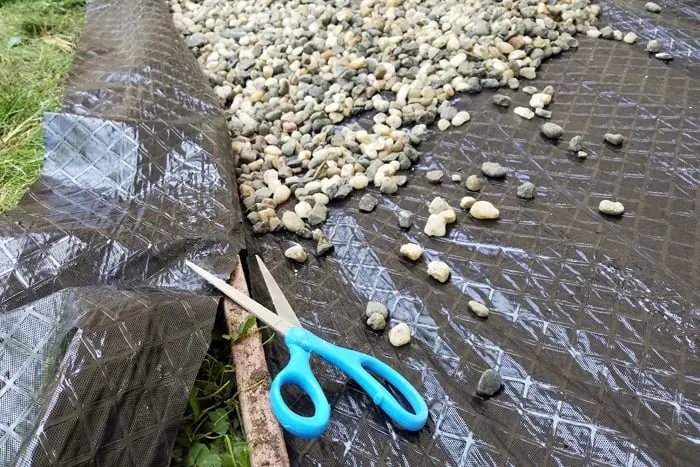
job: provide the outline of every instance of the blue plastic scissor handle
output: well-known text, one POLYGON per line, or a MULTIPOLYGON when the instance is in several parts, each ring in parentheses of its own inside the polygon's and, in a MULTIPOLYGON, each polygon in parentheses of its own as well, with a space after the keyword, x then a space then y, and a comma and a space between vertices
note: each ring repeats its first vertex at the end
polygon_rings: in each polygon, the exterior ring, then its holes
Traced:
POLYGON ((418 431, 425 425, 428 415, 427 405, 419 393, 403 376, 381 361, 369 355, 334 345, 299 327, 291 327, 285 337, 285 342, 290 352, 290 361, 272 381, 270 392, 271 405, 280 423, 284 429, 301 438, 314 438, 320 436, 327 427, 330 417, 330 407, 320 385, 311 370, 309 363, 311 352, 315 353, 340 369, 359 384, 379 407, 401 428, 412 431, 418 431), (283 400, 281 390, 287 384, 295 385, 305 392, 312 402, 315 410, 314 415, 308 417, 297 414, 283 400), (402 394, 412 409, 413 413, 403 408, 400 403, 368 370, 381 377, 402 394))

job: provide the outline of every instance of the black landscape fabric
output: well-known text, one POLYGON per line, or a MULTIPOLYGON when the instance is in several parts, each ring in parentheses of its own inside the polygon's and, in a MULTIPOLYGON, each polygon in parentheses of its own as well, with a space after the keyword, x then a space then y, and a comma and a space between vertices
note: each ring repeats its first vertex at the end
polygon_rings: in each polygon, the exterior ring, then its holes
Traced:
MULTIPOLYGON (((357 386, 331 366, 313 358, 312 363, 332 406, 331 424, 320 439, 286 438, 293 465, 694 465, 700 450, 700 359, 697 351, 700 315, 700 6, 694 0, 664 0, 665 15, 645 13, 643 0, 602 1, 602 24, 639 34, 637 45, 580 37, 580 48, 544 63, 533 85, 556 88, 553 117, 566 131, 558 145, 539 136, 539 119, 527 121, 490 103, 490 94, 458 97, 456 105, 473 115, 467 126, 436 134, 419 148, 422 161, 397 196, 383 196, 374 214, 358 212, 359 195, 335 204, 323 229, 336 245, 333 254, 296 266, 281 254, 298 237, 284 233, 246 238, 248 251, 262 255, 306 327, 329 341, 377 356, 404 374, 423 394, 431 411, 427 426, 417 434, 396 429, 357 386), (447 180, 438 186, 426 183, 425 171, 437 169, 469 176, 487 159, 510 169, 504 181, 489 181, 478 198, 493 202, 502 211, 498 221, 478 221, 461 212, 445 238, 428 238, 421 233, 433 196, 443 196, 454 206, 469 192, 447 180), (413 329, 413 342, 398 349, 364 326, 361 318, 368 299, 387 304, 393 325, 405 321, 413 329), (474 393, 479 375, 489 367, 503 375, 504 391, 486 401, 474 393), (449 264, 453 273, 446 285, 435 282, 426 275, 426 263, 437 258, 449 264), (643 52, 645 41, 656 37, 676 59, 666 64, 643 52), (604 217, 596 211, 600 199, 619 199, 627 210, 621 218, 604 217), (397 255, 399 244, 421 243, 425 257, 415 265, 397 255), (582 134, 590 156, 582 161, 566 151, 568 137, 582 134), (526 180, 538 186, 535 200, 518 200, 515 189, 526 180), (401 208, 416 212, 413 229, 399 230, 396 215, 401 208), (492 309, 488 320, 475 317, 466 307, 473 298, 492 309), (621 132, 627 140, 620 149, 602 143, 605 132, 621 132)), ((0 226, 0 462, 23 464, 166 465, 188 391, 206 349, 217 300, 199 293, 203 284, 182 269, 185 257, 221 274, 228 273, 243 242, 224 122, 192 59, 171 28, 166 7, 157 0, 88 3, 88 22, 66 98, 66 113, 46 116, 47 160, 41 180, 0 226)), ((278 338, 267 350, 273 376, 287 362, 286 349, 278 338)), ((261 301, 267 300, 254 270, 251 293, 261 301)), ((307 401, 291 390, 289 399, 300 411, 309 410, 307 401)), ((528 105, 526 94, 506 91, 517 105, 528 105)))

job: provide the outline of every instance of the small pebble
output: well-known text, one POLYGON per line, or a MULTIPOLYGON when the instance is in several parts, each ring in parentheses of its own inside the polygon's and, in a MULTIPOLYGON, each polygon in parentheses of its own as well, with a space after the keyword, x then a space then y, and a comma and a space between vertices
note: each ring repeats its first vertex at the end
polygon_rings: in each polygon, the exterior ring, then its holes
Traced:
POLYGON ((386 320, 389 315, 387 307, 383 303, 374 301, 369 301, 366 306, 365 313, 365 318, 369 318, 374 314, 379 314, 386 320))
POLYGON ((444 131, 448 129, 451 126, 450 121, 444 119, 440 119, 437 124, 438 127, 440 131, 444 131))
POLYGON ((380 189, 381 192, 387 194, 393 194, 398 191, 398 187, 395 176, 388 176, 390 177, 385 177, 381 184, 380 189))
POLYGON ((294 208, 295 213, 301 218, 306 219, 310 213, 312 209, 312 207, 309 203, 305 201, 300 201, 302 202, 297 203, 294 208))
POLYGON ((539 108, 543 108, 551 103, 552 97, 551 95, 543 92, 541 93, 537 93, 531 96, 529 103, 530 107, 535 108, 533 109, 539 108))
POLYGON ((401 210, 398 214, 398 222, 400 227, 404 229, 409 229, 413 223, 414 215, 412 212, 405 210, 401 210))
POLYGON ((629 44, 633 44, 635 43, 637 39, 637 35, 633 32, 629 32, 624 35, 622 41, 629 44))
POLYGON ((445 199, 441 197, 435 197, 429 205, 429 214, 438 214, 451 208, 445 199))
POLYGON ((439 213, 444 219, 447 224, 450 224, 456 222, 457 217, 456 216, 456 212, 451 208, 448 209, 443 211, 439 213))
POLYGON ((654 53, 655 54, 660 52, 661 50, 658 40, 649 40, 646 46, 646 51, 650 53, 654 53))
POLYGON ((655 58, 656 58, 663 61, 669 61, 673 60, 673 56, 670 54, 665 52, 662 52, 655 54, 655 58))
POLYGON ((501 94, 494 94, 492 97, 492 102, 497 106, 506 108, 510 106, 511 102, 511 98, 505 95, 501 94))
POLYGON ((475 202, 476 202, 476 198, 469 196, 467 196, 460 199, 460 207, 463 209, 470 209, 475 202))
POLYGON ((553 86, 551 85, 549 85, 545 87, 542 92, 545 94, 550 95, 548 96, 553 97, 555 93, 555 90, 553 86))
POLYGON ((549 122, 543 124, 541 128, 541 132, 546 138, 551 139, 560 139, 563 135, 563 128, 556 124, 549 122))
POLYGON ((620 202, 615 202, 608 200, 602 200, 599 204, 598 208, 600 212, 608 215, 617 216, 624 214, 624 205, 620 202))
POLYGON ((358 174, 353 176, 348 180, 348 184, 354 188, 354 189, 359 190, 363 189, 367 187, 369 183, 369 179, 366 175, 362 174, 358 174))
POLYGON ((323 234, 318 240, 316 249, 316 253, 318 256, 322 256, 334 249, 334 245, 330 239, 323 234))
POLYGON ((573 136, 569 142, 568 146, 568 150, 572 152, 577 152, 583 150, 584 146, 583 145, 583 137, 578 135, 574 136, 573 136))
POLYGON ((483 304, 474 300, 470 300, 468 303, 469 309, 477 316, 483 318, 487 318, 490 312, 489 308, 483 304))
POLYGON ((295 244, 284 252, 284 256, 297 262, 301 263, 305 262, 308 258, 307 254, 303 247, 299 244, 295 244))
POLYGON ((541 108, 536 108, 535 110, 535 114, 541 118, 550 119, 552 115, 552 112, 548 110, 541 108))
POLYGON ((508 171, 498 163, 490 162, 484 162, 481 167, 481 170, 486 176, 494 178, 501 178, 505 176, 508 171))
POLYGON ((428 219, 424 228, 424 233, 429 236, 438 237, 443 237, 446 233, 446 226, 447 222, 443 216, 439 214, 431 214, 428 219))
POLYGON ((314 229, 312 233, 312 238, 313 240, 318 242, 322 237, 324 235, 322 230, 318 228, 316 229, 314 229))
POLYGON ((466 123, 470 120, 470 115, 468 112, 464 111, 460 111, 452 118, 451 123, 452 126, 458 127, 466 123))
POLYGON ((480 219, 496 219, 500 216, 500 211, 491 203, 487 201, 477 201, 470 207, 470 215, 475 218, 480 219))
POLYGON ((503 385, 502 377, 497 372, 492 369, 487 369, 482 374, 478 382, 476 391, 478 395, 488 397, 492 396, 500 391, 503 385))
POLYGON ((526 107, 518 106, 520 107, 515 107, 514 112, 517 115, 523 118, 528 120, 532 119, 535 115, 535 113, 530 109, 526 107))
POLYGON ((383 315, 378 313, 374 313, 367 319, 366 324, 372 329, 376 331, 381 331, 385 329, 386 325, 386 321, 383 315))
POLYGON ((483 181, 479 176, 475 175, 469 175, 465 183, 466 188, 471 191, 477 192, 481 190, 483 183, 483 181))
POLYGON ((400 254, 414 261, 418 260, 422 256, 423 252, 422 248, 418 244, 408 243, 400 246, 400 254))
POLYGON ((427 267, 427 271, 430 276, 442 283, 445 283, 449 278, 450 274, 450 270, 449 266, 445 263, 441 261, 431 261, 427 267))
POLYGON ((363 212, 373 212, 376 207, 379 201, 375 197, 370 194, 366 194, 361 197, 359 204, 359 210, 363 212))
POLYGON ((621 41, 623 38, 623 34, 622 32, 618 30, 614 30, 613 32, 613 36, 614 40, 621 41))
POLYGON ((320 203, 316 203, 309 214, 308 221, 309 225, 317 225, 325 221, 327 217, 328 209, 324 204, 320 203))
POLYGON ((652 2, 647 2, 645 5, 645 9, 650 12, 655 13, 660 13, 662 9, 661 6, 656 3, 652 2))
POLYGON ((462 180, 462 176, 459 174, 452 174, 451 177, 452 182, 456 183, 460 183, 462 180))
POLYGON ((441 183, 442 177, 443 179, 444 173, 440 170, 434 170, 426 173, 426 177, 429 182, 434 184, 438 184, 441 183))
POLYGON ((304 227, 304 223, 302 219, 295 212, 291 211, 285 211, 282 216, 282 222, 284 226, 287 230, 292 232, 296 232, 304 227))
POLYGON ((518 187, 517 192, 517 197, 525 199, 534 199, 536 191, 536 186, 531 182, 526 182, 518 187))
POLYGON ((523 92, 530 95, 533 95, 538 92, 538 89, 536 87, 532 86, 526 86, 522 88, 522 90, 523 92))
POLYGON ((411 340, 411 333, 410 329, 406 323, 400 323, 389 330, 388 337, 390 342, 392 346, 399 347, 408 344, 411 340))
POLYGON ((614 146, 622 146, 624 142, 624 137, 622 134, 618 134, 606 133, 604 136, 604 140, 608 143, 614 146))
POLYGON ((585 151, 578 151, 577 153, 577 157, 580 159, 586 159, 588 155, 589 154, 585 151))

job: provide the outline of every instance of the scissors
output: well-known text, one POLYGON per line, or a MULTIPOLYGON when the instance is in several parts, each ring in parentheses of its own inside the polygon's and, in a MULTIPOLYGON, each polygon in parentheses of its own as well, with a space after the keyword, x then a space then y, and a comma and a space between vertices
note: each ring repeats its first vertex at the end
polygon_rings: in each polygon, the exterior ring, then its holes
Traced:
POLYGON ((318 438, 327 427, 330 419, 330 406, 317 379, 313 374, 309 362, 311 353, 315 353, 344 372, 358 383, 378 406, 401 428, 412 431, 418 431, 425 425, 428 415, 426 403, 418 392, 403 376, 386 364, 372 356, 332 344, 304 329, 280 288, 260 258, 256 256, 259 267, 277 313, 273 312, 212 274, 188 261, 187 265, 213 286, 282 335, 290 353, 290 361, 273 380, 270 389, 271 405, 278 420, 285 430, 301 438, 318 438), (296 386, 306 393, 314 405, 314 414, 310 416, 298 415, 283 400, 281 388, 289 384, 296 386), (405 398, 413 412, 406 410, 401 404, 369 371, 383 378, 405 398))

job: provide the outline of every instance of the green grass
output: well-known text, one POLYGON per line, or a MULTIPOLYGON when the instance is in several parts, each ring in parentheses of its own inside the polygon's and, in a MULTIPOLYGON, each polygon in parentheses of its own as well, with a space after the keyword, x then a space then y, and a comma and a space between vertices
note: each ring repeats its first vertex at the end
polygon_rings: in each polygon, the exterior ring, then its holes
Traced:
POLYGON ((83 27, 85 10, 84 0, 0 0, 0 212, 13 208, 26 190, 38 178, 43 156, 41 121, 43 112, 60 110, 63 86, 71 65, 73 54, 70 46, 75 44, 83 27))

